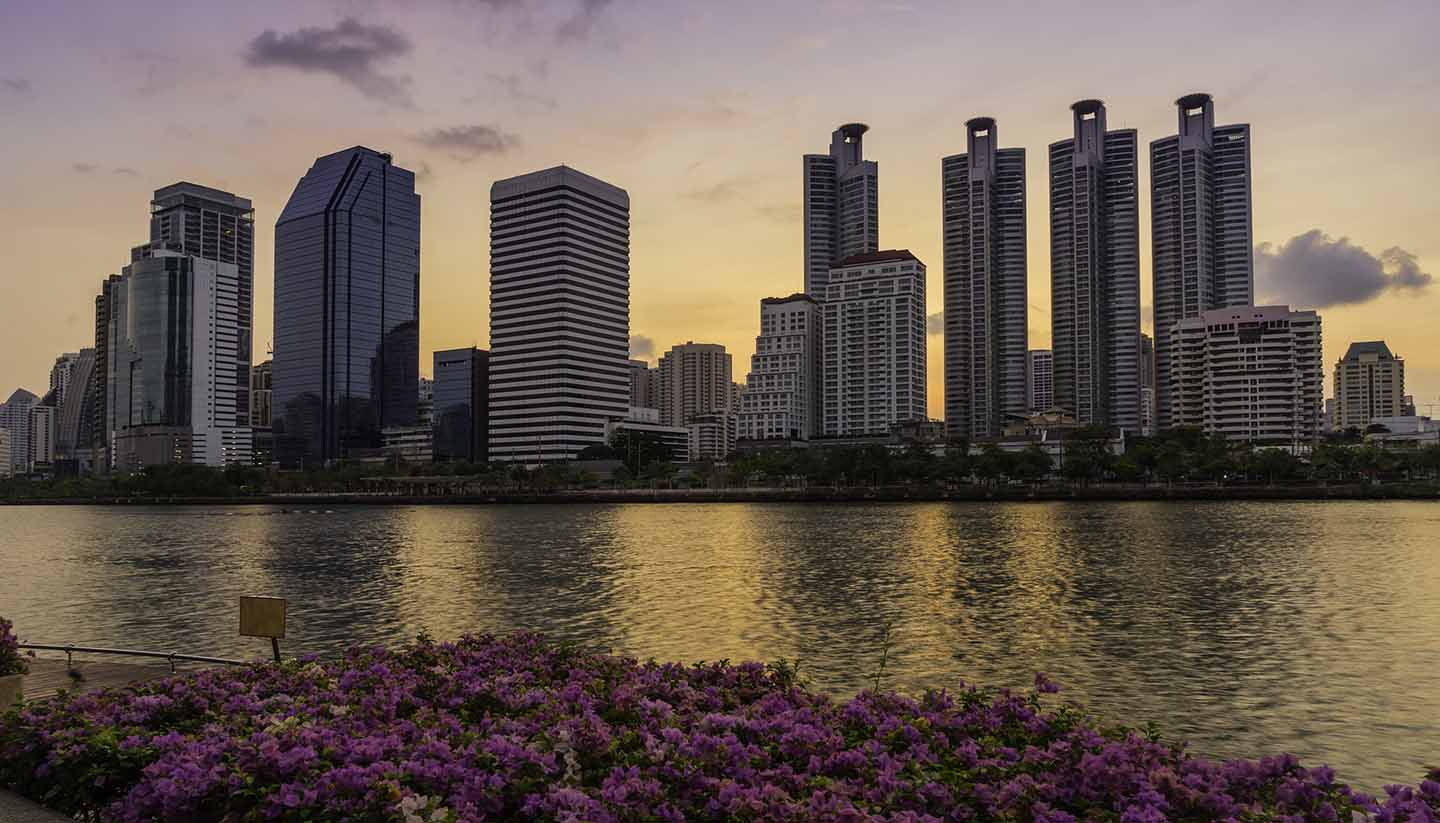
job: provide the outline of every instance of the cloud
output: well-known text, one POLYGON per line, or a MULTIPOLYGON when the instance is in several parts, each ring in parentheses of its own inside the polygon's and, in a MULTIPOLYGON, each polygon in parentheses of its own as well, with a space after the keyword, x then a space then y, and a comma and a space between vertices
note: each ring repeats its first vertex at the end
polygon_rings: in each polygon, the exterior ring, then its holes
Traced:
POLYGON ((499 87, 508 99, 518 104, 548 111, 556 109, 558 103, 554 98, 528 90, 519 74, 504 74, 492 73, 487 76, 491 83, 499 87))
POLYGON ((411 40, 400 30, 384 25, 368 25, 347 17, 332 28, 304 27, 289 33, 281 33, 267 29, 251 41, 245 53, 246 62, 251 66, 287 68, 309 73, 332 74, 367 96, 389 104, 409 107, 408 78, 384 74, 378 69, 379 64, 408 54, 414 49, 411 40))
POLYGON ((1315 308, 1364 303, 1388 291, 1422 291, 1432 282, 1432 276, 1421 270, 1414 254, 1397 247, 1389 248, 1377 255, 1351 243, 1348 238, 1333 239, 1319 229, 1313 229, 1280 244, 1263 243, 1255 248, 1255 268, 1257 291, 1266 303, 1288 304, 1298 308, 1315 308))
POLYGON ((433 172, 429 164, 421 160, 415 172, 415 176, 417 183, 423 182, 427 182, 433 178, 433 172))
POLYGON ((579 8, 575 14, 561 23, 556 30, 557 39, 574 41, 587 39, 592 32, 599 17, 606 8, 611 5, 612 0, 580 0, 579 8))
POLYGON ((492 126, 476 124, 442 129, 434 129, 415 135, 414 139, 426 147, 446 151, 457 160, 468 161, 487 154, 502 154, 518 145, 519 138, 492 126))
POLYGON ((745 182, 737 178, 723 181, 682 192, 680 196, 685 199, 714 204, 731 202, 742 196, 742 189, 746 186, 745 182))
POLYGON ((629 346, 630 356, 635 359, 642 359, 649 360, 653 358, 655 353, 655 344, 652 338, 644 335, 638 335, 632 334, 629 338, 629 346))
POLYGON ((777 203, 761 206, 756 211, 764 218, 771 221, 789 224, 801 219, 803 212, 801 204, 797 202, 790 202, 786 203, 777 203))
POLYGON ((942 335, 944 332, 944 311, 930 314, 927 317, 927 335, 942 335))
POLYGON ((28 79, 21 77, 15 77, 11 78, 0 78, 0 86, 10 91, 20 94, 28 93, 31 89, 31 85, 28 79))
POLYGON ((95 171, 96 168, 94 164, 83 162, 77 162, 72 165, 72 169, 76 172, 82 174, 89 174, 95 171))
POLYGON ((127 167, 118 167, 113 170, 113 174, 128 176, 138 176, 139 173, 135 169, 127 167))

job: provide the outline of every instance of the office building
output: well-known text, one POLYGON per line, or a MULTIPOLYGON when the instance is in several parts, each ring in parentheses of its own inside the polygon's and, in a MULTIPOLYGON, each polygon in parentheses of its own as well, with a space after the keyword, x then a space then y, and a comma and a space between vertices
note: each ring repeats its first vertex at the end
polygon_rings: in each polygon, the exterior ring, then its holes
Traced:
POLYGON ((1000 435, 1007 420, 1024 417, 1028 407, 1026 390, 1027 324, 1027 270, 1024 148, 999 148, 997 125, 993 118, 976 118, 966 122, 967 152, 942 159, 945 351, 945 421, 948 436, 974 439, 1000 435))
POLYGON ((1172 408, 1170 369, 1172 361, 1171 336, 1176 323, 1218 308, 1250 306, 1253 302, 1253 257, 1250 130, 1247 124, 1215 126, 1212 98, 1206 94, 1191 94, 1176 100, 1179 133, 1150 143, 1154 322, 1156 363, 1156 423, 1161 430, 1177 425, 1172 408))
POLYGON ((1106 425, 1137 432, 1141 425, 1139 228, 1138 221, 1138 143, 1135 129, 1107 130, 1106 109, 1100 100, 1083 100, 1072 105, 1073 137, 1049 145, 1052 335, 1055 404, 1083 425, 1106 425))
POLYGON ((1292 311, 1286 306, 1216 308, 1175 324, 1171 353, 1172 427, 1192 426, 1239 441, 1296 447, 1313 442, 1322 430, 1323 387, 1321 318, 1313 311, 1292 311))
POLYGON ((629 333, 629 196, 622 189, 568 167, 560 166, 496 182, 491 190, 490 460, 533 464, 572 460, 586 447, 604 442, 608 422, 625 418, 630 400, 629 333))
POLYGON ((927 419, 926 358, 925 265, 907 250, 887 250, 849 257, 832 268, 821 304, 823 393, 821 431, 827 437, 887 433, 895 423, 927 419))
MULTIPOLYGON (((29 429, 30 443, 30 465, 33 471, 40 467, 50 467, 55 462, 56 456, 57 410, 55 406, 42 403, 34 406, 31 410, 31 420, 29 429)), ((53 395, 47 395, 47 399, 53 402, 53 395)))
POLYGON ((734 451, 737 437, 737 416, 729 411, 723 410, 691 416, 686 426, 689 431, 689 459, 693 461, 723 461, 734 451))
POLYGON ((76 367, 80 358, 80 352, 68 352, 58 356, 52 367, 49 378, 49 392, 53 393, 56 406, 63 404, 64 395, 73 381, 76 367))
POLYGON ((271 427, 273 419, 272 393, 273 385, 273 360, 266 360, 251 368, 249 378, 249 398, 250 408, 249 419, 251 427, 271 427))
POLYGON ((30 471, 32 411, 40 399, 32 393, 22 388, 17 388, 4 404, 0 404, 0 429, 8 430, 10 451, 9 463, 12 475, 25 475, 30 471))
POLYGON ((691 432, 688 426, 669 426, 654 421, 652 415, 643 414, 645 410, 637 409, 641 414, 632 416, 627 414, 626 418, 608 421, 605 428, 605 441, 620 448, 633 450, 631 454, 622 454, 618 457, 628 463, 637 462, 642 468, 650 462, 650 454, 663 455, 663 459, 656 457, 657 462, 684 463, 691 461, 690 444, 691 432))
POLYGON ((661 422, 666 425, 685 425, 693 416, 731 408, 733 387, 732 374, 732 358, 722 345, 689 342, 672 347, 659 359, 656 377, 657 399, 661 422))
POLYGON ((1392 353, 1383 341, 1352 342, 1343 357, 1337 362, 1334 373, 1335 429, 1342 430, 1354 427, 1363 431, 1373 418, 1405 416, 1404 360, 1392 353))
POLYGON ((863 124, 850 122, 833 131, 829 154, 808 154, 803 157, 805 293, 817 298, 824 293, 830 270, 842 258, 878 251, 878 165, 864 159, 862 138, 869 127, 863 124))
POLYGON ((102 281, 100 292, 95 299, 95 366, 93 370, 93 400, 91 426, 91 440, 92 470, 98 474, 108 473, 111 465, 111 431, 109 427, 109 381, 110 365, 109 342, 111 320, 110 309, 113 303, 113 292, 118 286, 121 276, 112 274, 102 281))
POLYGON ((272 404, 275 459, 283 467, 326 464, 381 447, 383 429, 416 425, 419 366, 419 309, 421 198, 415 192, 414 173, 394 164, 391 155, 357 146, 318 158, 294 189, 275 226, 275 331, 272 404))
POLYGON ((433 455, 436 462, 457 461, 485 464, 488 460, 488 352, 473 347, 433 352, 433 455))
POLYGON ((631 359, 627 361, 630 370, 630 407, 638 407, 659 409, 659 399, 658 370, 649 366, 647 361, 631 359))
POLYGON ((1051 410, 1056 404, 1054 391, 1053 354, 1052 350, 1030 350, 1027 355, 1027 386, 1028 410, 1032 415, 1051 410))
POLYGON ((56 392, 58 416, 56 425, 55 448, 57 461, 73 461, 72 471, 88 470, 91 466, 91 449, 93 438, 93 421, 96 402, 94 396, 96 356, 95 349, 86 347, 80 350, 68 366, 63 380, 56 386, 56 373, 52 369, 52 391, 56 392))
POLYGON ((760 309, 760 329, 745 386, 738 403, 737 434, 738 439, 803 441, 819 435, 820 384, 819 380, 822 339, 822 325, 818 301, 806 294, 798 293, 787 297, 762 299, 760 309))

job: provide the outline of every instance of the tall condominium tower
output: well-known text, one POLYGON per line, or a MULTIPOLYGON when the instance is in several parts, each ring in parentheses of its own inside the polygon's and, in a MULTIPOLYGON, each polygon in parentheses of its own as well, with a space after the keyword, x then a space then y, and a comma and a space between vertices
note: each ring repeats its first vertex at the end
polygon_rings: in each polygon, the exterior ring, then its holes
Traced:
POLYGON ((433 456, 436 461, 464 461, 474 463, 488 462, 488 352, 474 347, 433 352, 433 456))
POLYGON ((675 426, 687 425, 692 416, 719 411, 730 411, 732 407, 732 358, 723 345, 696 343, 692 342, 674 346, 660 358, 657 370, 658 406, 661 424, 675 426))
POLYGON ((1134 129, 1106 130, 1106 109, 1100 100, 1083 100, 1072 105, 1073 137, 1049 145, 1052 333, 1054 364, 1054 403, 1083 424, 1113 425, 1136 433, 1141 424, 1139 368, 1140 312, 1137 133, 1134 129))
POLYGON ((1028 410, 1032 413, 1044 412, 1055 406, 1054 367, 1054 356, 1052 350, 1029 350, 1027 358, 1027 394, 1028 410))
POLYGON ((945 419, 947 434, 953 437, 979 438, 999 435, 1007 419, 1026 414, 1027 282, 1025 179, 1025 149, 999 147, 996 122, 985 116, 967 121, 967 152, 942 159, 942 200, 944 253, 945 385, 945 419))
POLYGON ((1253 260, 1250 129, 1247 124, 1215 126, 1212 100, 1208 94, 1191 94, 1176 100, 1180 133, 1150 143, 1154 314, 1157 425, 1161 430, 1176 424, 1172 418, 1171 382, 1172 338, 1174 324, 1216 308, 1250 306, 1253 301, 1253 260))
POLYGON ((1337 362, 1334 374, 1335 419, 1333 428, 1340 430, 1355 427, 1363 430, 1376 417, 1404 416, 1405 410, 1404 373, 1404 360, 1393 354, 1383 341, 1352 342, 1343 357, 1337 362))
POLYGON ((659 409, 658 390, 658 378, 657 369, 650 367, 647 361, 631 359, 627 362, 630 369, 630 395, 629 406, 637 408, 644 408, 659 409))
POLYGON ((832 133, 832 143, 828 154, 808 154, 804 156, 804 215, 805 293, 817 297, 823 294, 831 267, 842 258, 878 250, 878 165, 863 159, 862 137, 869 128, 865 124, 851 123, 841 126, 832 133))
POLYGON ((888 433, 895 423, 927 419, 926 364, 925 265, 907 250, 888 250, 875 253, 856 255, 839 262, 830 272, 827 289, 821 300, 823 352, 822 434, 829 437, 888 433))
POLYGON ((532 464, 570 460, 586 447, 605 441, 607 422, 626 418, 630 399, 629 334, 629 196, 622 189, 568 167, 559 166, 496 182, 491 190, 490 460, 532 464))
POLYGON ((381 447, 383 428, 414 426, 417 413, 421 200, 414 187, 414 173, 394 164, 391 155, 355 146, 317 159, 295 188, 275 226, 275 332, 272 393, 275 460, 285 467, 322 464, 381 447))
POLYGON ((229 370, 232 359, 235 375, 218 374, 217 378, 225 385, 234 387, 236 420, 220 420, 223 426, 249 426, 249 372, 251 361, 254 268, 253 261, 254 230, 252 201, 228 192, 187 182, 179 182, 155 191, 151 202, 150 244, 202 259, 236 266, 236 276, 233 283, 234 296, 226 295, 226 302, 234 302, 234 357, 228 358, 224 368, 229 370))
POLYGON ((819 434, 818 415, 820 399, 821 316, 818 302, 807 294, 798 293, 790 296, 761 299, 760 330, 745 387, 740 396, 737 430, 738 438, 749 440, 807 440, 819 434))
POLYGON ((9 431, 10 461, 10 474, 15 475, 23 475, 29 472, 32 443, 31 433, 32 413, 40 398, 23 388, 17 388, 0 407, 0 428, 9 431))
POLYGON ((1171 357, 1172 425, 1192 426, 1233 439, 1263 444, 1294 446, 1315 441, 1321 430, 1324 391, 1323 384, 1321 318, 1313 311, 1291 311, 1287 305, 1214 309, 1175 324, 1171 357))
MULTIPOLYGON (((63 388, 51 388, 57 392, 57 406, 59 410, 56 439, 56 450, 59 459, 70 460, 89 466, 95 399, 94 395, 96 355, 94 348, 83 348, 77 354, 68 369, 63 388)), ((52 387, 56 376, 52 370, 52 387)))

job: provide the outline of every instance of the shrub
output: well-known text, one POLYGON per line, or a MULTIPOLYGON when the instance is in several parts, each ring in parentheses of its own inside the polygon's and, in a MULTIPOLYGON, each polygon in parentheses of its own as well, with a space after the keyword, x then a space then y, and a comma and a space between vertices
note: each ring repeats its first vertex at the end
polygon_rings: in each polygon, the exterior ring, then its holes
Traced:
POLYGON ((0 676, 25 673, 29 670, 25 660, 20 653, 17 636, 13 633, 13 623, 9 620, 0 616, 0 676))

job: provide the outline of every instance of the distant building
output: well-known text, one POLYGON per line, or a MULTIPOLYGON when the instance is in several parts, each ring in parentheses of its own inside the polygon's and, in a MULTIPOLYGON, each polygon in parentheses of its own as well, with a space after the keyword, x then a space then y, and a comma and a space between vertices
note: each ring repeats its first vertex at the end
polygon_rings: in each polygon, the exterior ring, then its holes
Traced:
POLYGON ((434 458, 437 462, 452 461, 483 463, 488 462, 488 416, 489 412, 488 379, 489 352, 473 347, 433 352, 434 391, 433 396, 434 409, 433 426, 434 458))
POLYGON ((318 158, 299 181, 275 224, 275 296, 272 412, 275 460, 283 468, 326 465, 382 447, 382 430, 416 426, 418 413, 421 197, 415 192, 415 173, 394 164, 391 155, 357 146, 318 158))
POLYGON ((434 462, 433 433, 430 426, 401 426, 387 428, 382 431, 381 452, 385 459, 410 464, 425 464, 434 462))
POLYGON ((270 427, 273 419, 272 394, 273 384, 273 361, 267 360, 251 368, 249 380, 249 420, 252 427, 270 427))
POLYGON ((0 428, 0 478, 8 478, 13 476, 14 472, 11 461, 11 435, 9 430, 5 428, 0 428))
POLYGON ((55 446, 57 427, 57 409, 52 405, 35 405, 31 410, 30 439, 30 463, 32 470, 39 466, 49 467, 55 462, 56 456, 55 446))
POLYGON ((490 460, 534 464, 573 460, 587 447, 604 442, 608 423, 624 417, 630 401, 629 332, 630 199, 625 190, 563 165, 495 182, 491 189, 490 460))
POLYGON ((1054 405, 1069 410, 1081 423, 1108 425, 1136 432, 1140 429, 1140 302, 1137 132, 1133 129, 1107 130, 1105 105, 1099 100, 1083 100, 1071 105, 1073 137, 1049 145, 1052 335, 1054 370, 1054 405))
POLYGON ((788 297, 762 299, 760 310, 760 333, 757 337, 745 388, 740 398, 737 420, 737 437, 746 440, 807 440, 819 434, 818 416, 821 400, 819 376, 822 341, 822 321, 818 301, 805 294, 795 294, 788 297))
POLYGON ((58 356, 51 370, 49 380, 49 391, 54 394, 55 403, 58 408, 63 404, 64 396, 73 380, 75 370, 80 358, 80 352, 69 352, 58 356))
POLYGON ((967 152, 942 159, 942 212, 944 237, 945 419, 948 436, 975 439, 999 434, 1008 419, 1025 416, 1028 405, 1026 393, 1027 320, 1028 311, 1025 179, 1025 149, 999 147, 996 120, 983 116, 966 122, 967 152))
POLYGON ((1140 434, 1147 437, 1156 434, 1155 367, 1155 354, 1153 337, 1142 333, 1140 337, 1140 381, 1141 403, 1140 407, 1141 419, 1140 434))
POLYGON ((1053 354, 1051 350, 1030 350, 1027 355, 1027 364, 1026 387, 1028 409, 1031 414, 1047 411, 1056 405, 1053 377, 1053 354))
POLYGON ((1312 442, 1320 435, 1323 403, 1323 370, 1321 360, 1321 318, 1313 311, 1292 311, 1286 306, 1218 308, 1175 324, 1170 369, 1172 380, 1172 426, 1193 426, 1237 440, 1263 444, 1295 446, 1312 442))
POLYGON ((731 408, 733 386, 732 379, 732 358, 722 345, 691 342, 674 346, 660 358, 657 370, 658 406, 662 423, 669 425, 686 425, 691 417, 731 408))
POLYGON ((1156 362, 1157 427, 1162 430, 1183 424, 1172 418, 1172 336, 1176 324, 1218 308, 1250 306, 1253 301, 1253 258, 1250 130, 1248 124, 1215 126, 1212 98, 1207 94, 1191 94, 1176 100, 1179 133, 1150 143, 1154 322, 1156 362))
POLYGON ((1394 355, 1383 341, 1364 341, 1351 343, 1345 355, 1336 363, 1333 380, 1333 389, 1335 401, 1335 429, 1343 430, 1353 427, 1364 430, 1375 417, 1399 417, 1405 414, 1404 360, 1394 355))
POLYGON ((0 427, 9 431, 9 463, 12 475, 24 475, 29 473, 32 447, 31 434, 31 412, 40 399, 28 390, 21 388, 15 390, 4 404, 0 404, 0 427))
POLYGON ((863 137, 869 127, 860 123, 849 123, 834 130, 829 154, 808 154, 803 157, 804 248, 805 260, 805 293, 819 300, 825 292, 831 268, 840 260, 850 256, 878 251, 878 164, 863 158, 863 137))
MULTIPOLYGON (((67 368, 68 373, 60 386, 51 389, 57 392, 58 419, 56 427, 55 448, 57 461, 72 461, 71 472, 90 471, 92 460, 93 423, 96 405, 94 391, 95 383, 96 351, 92 348, 83 348, 77 353, 73 362, 67 368)), ((52 369, 52 385, 55 381, 55 373, 52 369)))
POLYGON ((417 425, 433 427, 434 419, 435 389, 435 379, 421 376, 418 380, 417 405, 417 425))
POLYGON ((737 416, 726 410, 720 410, 713 412, 691 416, 686 426, 689 431, 689 459, 693 461, 709 460, 714 461, 724 460, 734 451, 737 437, 737 416))
POLYGON ((847 257, 831 269, 821 307, 823 322, 823 393, 821 431, 827 437, 885 433, 897 422, 927 419, 926 362, 925 265, 907 250, 890 250, 847 257))
MULTIPOLYGON (((670 463, 681 463, 690 462, 690 429, 685 426, 669 426, 654 422, 631 419, 609 421, 606 426, 605 433, 606 442, 614 442, 616 433, 634 434, 636 443, 646 437, 654 438, 668 450, 670 463)), ((628 459, 623 454, 620 459, 628 459)))
POLYGON ((648 361, 631 359, 627 361, 630 371, 630 406, 659 409, 659 399, 658 370, 649 366, 648 361))
POLYGON ((1402 416, 1416 416, 1417 412, 1415 400, 1413 395, 1405 395, 1402 400, 1402 416))

